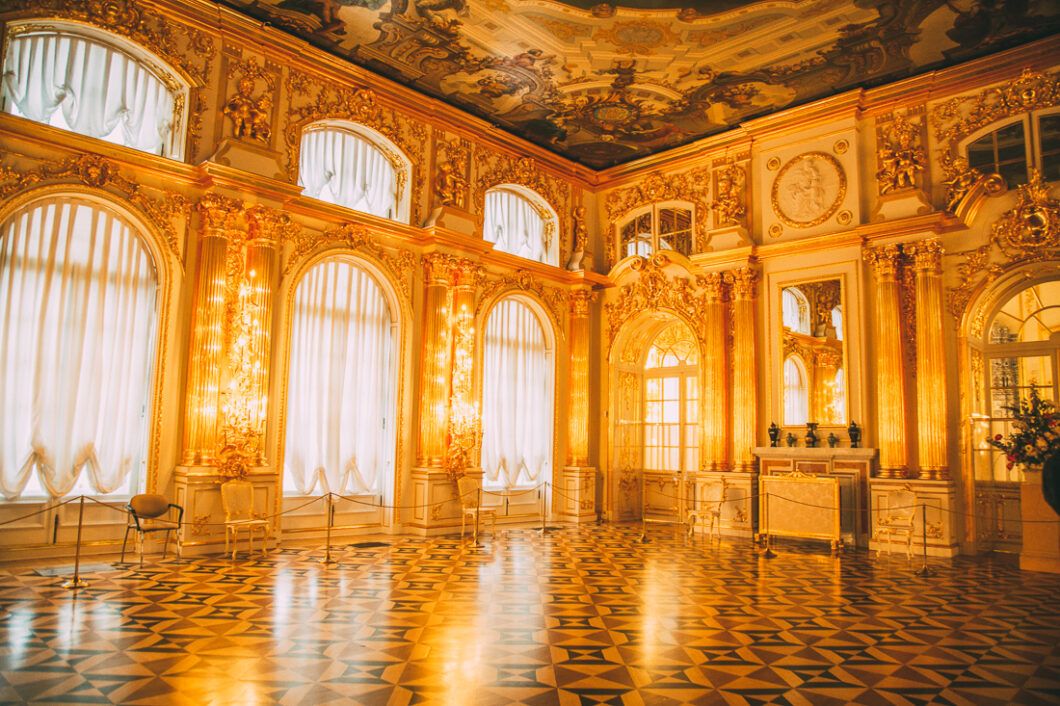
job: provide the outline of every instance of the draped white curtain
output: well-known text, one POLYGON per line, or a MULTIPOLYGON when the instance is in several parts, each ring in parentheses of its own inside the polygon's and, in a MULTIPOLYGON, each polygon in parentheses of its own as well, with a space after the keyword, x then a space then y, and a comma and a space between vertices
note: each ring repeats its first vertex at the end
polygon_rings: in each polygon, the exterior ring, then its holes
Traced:
POLYGON ((335 127, 310 128, 303 133, 300 150, 299 184, 304 187, 305 195, 331 203, 389 219, 397 218, 397 181, 394 168, 382 151, 365 138, 352 132, 335 127))
POLYGON ((784 403, 785 411, 784 424, 789 425, 801 425, 807 422, 809 410, 808 384, 807 375, 801 363, 794 356, 790 356, 785 360, 783 369, 784 387, 784 403))
POLYGON ((175 98, 171 91, 150 71, 135 59, 92 38, 64 32, 40 31, 9 36, 3 75, 3 102, 6 112, 60 128, 155 154, 165 154, 170 147, 175 115, 175 98))
POLYGON ((482 425, 482 464, 485 472, 484 487, 509 488, 548 479, 552 456, 553 394, 553 371, 542 325, 533 311, 517 299, 505 299, 498 303, 488 318, 484 335, 482 425))
POLYGON ((495 243, 498 250, 553 265, 558 265, 558 248, 553 242, 546 248, 545 237, 545 222, 536 207, 525 197, 509 189, 498 188, 487 191, 485 196, 484 211, 484 240, 495 243))
POLYGON ((295 293, 290 352, 285 453, 285 487, 288 493, 339 492, 378 493, 385 473, 391 468, 393 446, 387 420, 390 416, 393 373, 391 362, 391 315, 382 291, 369 274, 350 262, 335 258, 316 265, 305 274, 295 293))
POLYGON ((782 290, 782 313, 783 325, 793 332, 810 335, 809 309, 808 301, 802 293, 795 289, 790 287, 782 290))
POLYGON ((146 454, 156 320, 156 275, 150 256, 129 224, 116 214, 84 199, 62 197, 39 201, 17 212, 0 226, 0 410, 0 491, 6 499, 19 498, 36 469, 36 485, 55 498, 71 491, 86 466, 92 490, 102 494, 128 489, 130 474, 138 475, 146 454))

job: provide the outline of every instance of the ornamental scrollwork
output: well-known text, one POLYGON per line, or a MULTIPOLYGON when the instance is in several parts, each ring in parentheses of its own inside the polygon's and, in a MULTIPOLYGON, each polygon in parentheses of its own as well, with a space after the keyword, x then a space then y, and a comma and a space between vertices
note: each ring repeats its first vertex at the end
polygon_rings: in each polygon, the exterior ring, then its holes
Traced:
POLYGON ((294 249, 288 258, 283 273, 284 278, 291 273, 305 258, 320 248, 342 248, 362 251, 372 255, 398 285, 403 296, 410 302, 412 296, 410 279, 418 259, 409 250, 399 249, 395 254, 380 245, 365 226, 354 224, 345 224, 319 234, 299 230, 293 239, 294 249))
POLYGON ((1002 215, 992 228, 991 241, 1010 260, 1031 261, 1052 258, 1060 255, 1060 202, 1050 197, 1048 186, 1044 183, 1038 170, 1032 168, 1030 182, 1019 187, 1016 206, 1002 215))
POLYGON ((564 315, 570 307, 570 294, 563 290, 542 285, 532 273, 526 270, 517 270, 513 273, 509 273, 497 278, 484 280, 479 299, 479 316, 483 306, 494 298, 508 291, 517 291, 533 293, 542 302, 546 305, 557 331, 563 331, 564 315))
MULTIPOLYGON (((633 282, 620 288, 618 298, 604 307, 607 320, 609 348, 613 346, 616 336, 626 322, 641 312, 667 309, 678 313, 691 323, 705 319, 706 294, 702 289, 706 281, 702 276, 695 279, 678 277, 669 278, 664 270, 670 259, 660 252, 649 259, 637 257, 630 265, 632 270, 639 272, 639 277, 633 282)), ((692 326, 694 331, 702 343, 702 336, 698 326, 692 326)))
POLYGON ((891 126, 890 135, 881 135, 881 145, 877 153, 877 161, 879 168, 876 175, 880 195, 916 188, 918 176, 927 166, 927 155, 920 143, 920 125, 912 123, 900 114, 896 114, 891 126))
POLYGON ((993 122, 1030 111, 1060 104, 1060 74, 1043 74, 1026 68, 1018 78, 1002 86, 984 89, 975 96, 966 96, 954 98, 935 106, 932 113, 936 139, 941 143, 952 145, 958 140, 993 122))
POLYGON ((742 167, 736 164, 730 164, 717 173, 717 180, 716 199, 710 204, 716 215, 715 221, 716 225, 736 224, 742 222, 746 214, 746 210, 743 200, 744 185, 747 178, 742 167))
POLYGON ((608 269, 618 261, 618 242, 617 231, 618 219, 635 209, 663 201, 683 201, 694 205, 695 233, 695 253, 706 250, 708 236, 706 229, 707 217, 712 204, 708 201, 710 173, 706 166, 677 174, 664 175, 657 172, 650 174, 642 181, 629 187, 616 189, 608 194, 606 202, 607 217, 610 224, 607 245, 608 269))
POLYGON ((190 212, 190 204, 182 194, 166 190, 146 187, 121 175, 116 165, 101 156, 92 154, 78 154, 58 161, 41 163, 36 169, 25 171, 0 165, 0 199, 40 183, 49 182, 77 182, 96 189, 112 188, 123 194, 128 202, 138 206, 140 210, 162 234, 170 250, 183 267, 183 255, 180 238, 173 223, 174 219, 187 216, 190 212), (161 197, 148 196, 148 191, 157 192, 161 197))

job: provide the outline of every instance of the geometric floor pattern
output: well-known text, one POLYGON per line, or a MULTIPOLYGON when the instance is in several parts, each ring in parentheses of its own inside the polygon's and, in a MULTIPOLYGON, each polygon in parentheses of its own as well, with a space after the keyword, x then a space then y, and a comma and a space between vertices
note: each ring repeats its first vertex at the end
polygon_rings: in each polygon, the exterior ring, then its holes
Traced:
POLYGON ((744 540, 690 542, 667 527, 649 528, 650 543, 639 543, 640 526, 595 525, 560 529, 541 536, 533 530, 500 531, 477 548, 453 538, 388 537, 383 548, 340 547, 331 552, 338 564, 321 565, 319 549, 284 548, 266 555, 158 561, 156 557, 85 576, 90 585, 74 593, 61 587, 63 579, 0 569, 0 703, 225 704, 833 704, 1060 704, 1060 582, 1052 575, 1019 571, 1013 557, 963 557, 929 562, 933 575, 917 576, 921 560, 849 549, 834 557, 817 545, 781 544, 774 559, 761 557, 744 540))

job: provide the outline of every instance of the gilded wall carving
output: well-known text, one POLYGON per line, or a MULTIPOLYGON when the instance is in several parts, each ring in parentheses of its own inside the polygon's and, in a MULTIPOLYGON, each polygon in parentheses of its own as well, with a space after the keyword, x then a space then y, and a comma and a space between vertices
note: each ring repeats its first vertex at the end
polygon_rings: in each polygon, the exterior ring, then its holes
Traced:
POLYGON ((746 213, 744 192, 746 181, 746 175, 744 169, 736 164, 730 164, 717 171, 717 179, 716 196, 710 207, 715 211, 715 225, 718 226, 743 223, 746 213))
POLYGON ((1018 78, 1001 86, 984 89, 974 96, 961 96, 947 100, 934 107, 932 114, 936 140, 954 150, 957 142, 979 129, 999 120, 1031 111, 1060 104, 1059 74, 1046 74, 1026 69, 1018 78))
POLYGON ((791 159, 781 168, 773 182, 770 195, 770 200, 774 214, 785 224, 794 228, 810 228, 824 223, 838 210, 846 195, 847 183, 845 171, 837 159, 823 152, 806 152, 791 159))
MULTIPOLYGON (((702 276, 694 278, 670 277, 663 271, 670 260, 661 252, 650 259, 638 258, 631 263, 631 268, 640 274, 635 281, 619 288, 618 299, 604 305, 609 347, 614 345, 616 335, 625 323, 642 312, 666 309, 679 313, 686 322, 693 322, 692 329, 702 343, 702 331, 693 323, 703 321, 708 293, 707 280, 702 276)), ((718 287, 722 286, 718 278, 718 287)))
POLYGON ((877 123, 878 136, 877 167, 876 178, 880 195, 917 188, 920 175, 926 168, 927 160, 921 136, 922 124, 912 122, 900 113, 896 113, 890 123, 877 123))
POLYGON ((55 161, 41 162, 37 168, 25 171, 0 164, 0 198, 5 198, 39 184, 52 183, 77 183, 97 189, 117 191, 129 202, 137 206, 142 214, 161 232, 170 250, 183 265, 182 241, 174 224, 175 220, 188 217, 191 203, 181 194, 166 190, 148 187, 122 176, 114 163, 98 155, 90 154, 79 154, 55 161))
POLYGON ((222 113, 232 121, 234 136, 242 138, 250 138, 268 145, 271 139, 276 85, 275 77, 263 66, 252 60, 248 59, 239 62, 230 68, 231 74, 237 74, 241 77, 236 83, 236 93, 227 100, 222 108, 222 113), (259 96, 255 97, 259 80, 265 87, 259 96))
POLYGON ((545 304, 554 324, 558 336, 562 337, 565 330, 565 315, 571 306, 571 294, 565 290, 543 285, 528 270, 517 270, 494 278, 485 276, 481 279, 482 287, 475 318, 481 317, 484 305, 508 291, 517 291, 533 293, 545 304))
POLYGON ((642 181, 628 187, 616 189, 607 194, 606 211, 609 227, 607 238, 607 265, 610 269, 619 259, 617 227, 620 219, 635 209, 665 201, 681 201, 694 205, 694 252, 704 252, 708 244, 707 217, 712 206, 709 197, 710 170, 705 166, 681 173, 664 175, 657 172, 649 175, 642 181))

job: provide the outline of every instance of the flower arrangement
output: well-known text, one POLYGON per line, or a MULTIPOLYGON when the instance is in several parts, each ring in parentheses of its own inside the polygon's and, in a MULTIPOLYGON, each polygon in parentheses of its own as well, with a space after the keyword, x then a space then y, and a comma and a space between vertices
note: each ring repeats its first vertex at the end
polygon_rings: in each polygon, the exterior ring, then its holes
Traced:
POLYGON ((1026 467, 1041 467, 1052 455, 1060 453, 1060 416, 1057 412, 1053 403, 1041 398, 1036 388, 1032 387, 1028 398, 1019 400, 1018 404, 1003 407, 1012 412, 1014 430, 1006 439, 1000 434, 989 440, 990 444, 1006 454, 1008 469, 1012 469, 1015 464, 1020 464, 1026 467))

